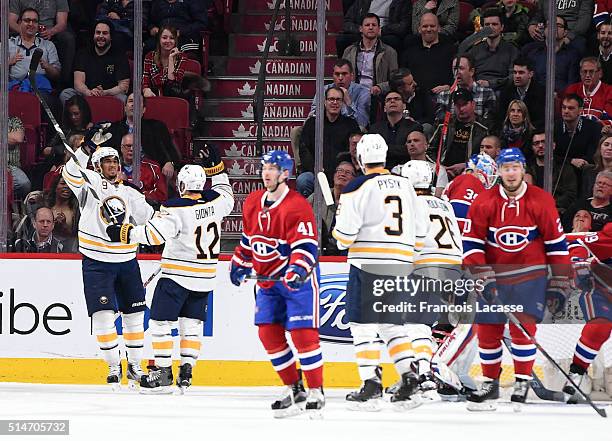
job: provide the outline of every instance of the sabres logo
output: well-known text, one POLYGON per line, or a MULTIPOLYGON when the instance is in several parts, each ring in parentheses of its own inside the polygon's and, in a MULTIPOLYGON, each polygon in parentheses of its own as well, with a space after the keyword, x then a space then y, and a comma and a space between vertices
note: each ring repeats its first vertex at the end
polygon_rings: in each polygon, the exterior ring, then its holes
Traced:
POLYGON ((122 224, 126 217, 126 205, 124 201, 120 198, 116 196, 112 196, 105 199, 102 203, 100 207, 100 215, 103 221, 107 224, 122 224))
POLYGON ((255 259, 260 262, 270 262, 276 260, 282 256, 278 250, 279 245, 278 240, 274 239, 267 238, 260 236, 255 236, 251 238, 251 246, 255 259))
POLYGON ((496 230, 494 235, 495 241, 503 251, 510 252, 521 252, 529 243, 529 230, 526 228, 514 226, 506 226, 496 230))

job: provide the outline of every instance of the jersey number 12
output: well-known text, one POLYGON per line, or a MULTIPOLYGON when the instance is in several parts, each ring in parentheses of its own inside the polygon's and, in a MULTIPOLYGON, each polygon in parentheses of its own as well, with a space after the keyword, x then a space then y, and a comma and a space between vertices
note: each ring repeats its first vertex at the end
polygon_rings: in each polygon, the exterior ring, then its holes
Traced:
POLYGON ((213 222, 208 225, 205 232, 210 233, 212 229, 212 239, 208 247, 209 254, 207 255, 203 248, 202 243, 204 237, 204 242, 206 242, 207 234, 203 234, 203 230, 202 226, 198 226, 195 231, 195 242, 197 250, 198 250, 197 259, 217 259, 219 255, 219 238, 220 238, 218 229, 217 224, 213 222))

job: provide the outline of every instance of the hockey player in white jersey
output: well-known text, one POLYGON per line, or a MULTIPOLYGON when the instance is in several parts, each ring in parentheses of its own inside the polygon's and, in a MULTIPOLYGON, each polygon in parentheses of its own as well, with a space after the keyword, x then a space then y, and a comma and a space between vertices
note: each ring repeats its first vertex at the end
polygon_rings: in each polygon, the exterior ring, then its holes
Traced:
POLYGON ((134 227, 128 224, 108 227, 109 237, 127 244, 138 244, 158 245, 165 243, 161 261, 161 275, 153 297, 149 324, 155 361, 155 365, 141 381, 141 393, 170 393, 173 381, 172 366, 173 340, 171 333, 173 322, 179 321, 181 365, 176 383, 183 391, 191 385, 192 371, 200 352, 200 340, 206 315, 208 298, 215 286, 217 265, 220 248, 220 234, 223 217, 229 215, 233 208, 234 198, 227 174, 223 172, 223 163, 213 147, 209 147, 210 154, 202 165, 186 165, 178 172, 177 185, 180 197, 164 203, 157 214, 144 225, 134 227), (207 176, 211 176, 212 184, 210 190, 204 190, 207 176))
POLYGON ((399 265, 411 268, 414 254, 422 247, 427 228, 425 214, 417 209, 417 196, 408 180, 404 177, 392 175, 384 168, 388 148, 383 138, 377 134, 365 134, 357 145, 357 160, 364 173, 346 186, 340 198, 335 227, 332 233, 340 249, 348 249, 348 261, 350 265, 349 281, 347 288, 347 313, 350 324, 360 376, 364 387, 346 396, 350 407, 367 410, 378 410, 377 402, 382 395, 380 360, 380 337, 386 342, 390 356, 402 378, 402 385, 392 397, 392 402, 407 404, 418 387, 418 377, 411 371, 412 347, 407 328, 403 325, 372 323, 362 318, 361 303, 362 280, 366 275, 365 266, 370 274, 373 270, 372 265, 380 266, 399 265))
POLYGON ((90 157, 95 171, 84 169, 90 158, 82 148, 108 140, 110 136, 102 134, 102 129, 87 137, 95 141, 86 143, 74 152, 77 162, 71 158, 62 170, 62 176, 79 201, 81 212, 79 223, 79 250, 83 255, 82 265, 84 290, 88 313, 92 320, 93 330, 104 358, 110 367, 107 381, 114 389, 118 388, 122 377, 119 346, 115 323, 115 312, 122 312, 123 338, 127 352, 128 364, 127 378, 131 382, 139 382, 144 373, 140 366, 143 351, 145 294, 136 257, 138 244, 120 245, 113 243, 107 235, 106 228, 109 224, 126 222, 145 223, 153 214, 153 208, 147 204, 144 195, 135 187, 118 179, 120 164, 117 150, 111 147, 98 147, 90 157), (90 185, 100 199, 95 199, 91 193, 90 185), (87 176, 88 184, 82 175, 87 176))

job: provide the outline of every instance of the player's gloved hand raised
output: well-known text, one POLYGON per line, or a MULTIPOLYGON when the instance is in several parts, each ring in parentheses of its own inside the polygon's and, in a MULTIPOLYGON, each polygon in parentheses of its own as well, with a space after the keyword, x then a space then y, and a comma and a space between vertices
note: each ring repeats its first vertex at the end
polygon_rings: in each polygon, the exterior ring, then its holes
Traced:
POLYGON ((120 225, 114 224, 115 225, 110 225, 105 229, 109 237, 111 242, 119 242, 127 244, 130 243, 130 233, 134 226, 131 224, 124 224, 120 225))
POLYGON ((210 144, 205 144, 196 153, 194 161, 203 167, 207 176, 212 176, 216 175, 220 173, 225 169, 224 164, 219 153, 217 149, 214 145, 210 144))
POLYGON ((553 277, 548 281, 548 285, 545 296, 548 309, 553 314, 559 313, 565 306, 567 295, 569 294, 570 284, 568 278, 564 277, 553 277))
POLYGON ((112 134, 108 130, 111 124, 110 122, 99 122, 88 130, 84 138, 82 147, 85 152, 90 155, 101 145, 105 143, 112 138, 112 134))
POLYGON ((303 267, 296 265, 290 265, 287 269, 282 279, 283 284, 290 290, 298 290, 305 283, 307 276, 307 271, 303 267))
POLYGON ((231 262, 230 276, 230 280, 232 284, 236 286, 240 286, 243 282, 245 280, 246 276, 251 274, 252 268, 240 265, 234 261, 231 262))

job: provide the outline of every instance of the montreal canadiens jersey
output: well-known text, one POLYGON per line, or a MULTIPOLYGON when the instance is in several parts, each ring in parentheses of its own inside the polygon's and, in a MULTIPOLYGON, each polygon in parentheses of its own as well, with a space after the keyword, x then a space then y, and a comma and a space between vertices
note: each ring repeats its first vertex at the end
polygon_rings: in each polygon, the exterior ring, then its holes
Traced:
POLYGON ((434 265, 438 264, 445 265, 461 265, 463 252, 461 233, 452 207, 450 203, 434 196, 430 195, 426 195, 417 197, 427 215, 428 225, 428 230, 424 242, 423 249, 416 254, 414 261, 415 264, 421 264, 434 265))
MULTIPOLYGON (((318 253, 317 229, 313 209, 304 197, 287 187, 278 200, 271 203, 267 202, 267 190, 263 189, 253 192, 248 196, 243 205, 243 232, 240 243, 236 248, 232 260, 240 265, 253 268, 257 275, 268 276, 279 276, 283 275, 288 265, 298 265, 310 273, 316 262, 318 253)), ((259 282, 258 284, 265 287, 270 282, 259 282)))
POLYGON ((590 269, 593 276, 594 284, 595 288, 600 292, 606 294, 612 303, 612 223, 608 223, 601 231, 595 233, 591 233, 576 235, 569 234, 569 239, 577 243, 588 251, 589 255, 596 257, 591 264, 590 269))
POLYGON ((525 280, 546 275, 547 264, 553 265, 553 274, 568 276, 570 260, 567 245, 554 200, 551 195, 538 187, 523 183, 519 194, 513 198, 508 197, 500 184, 486 191, 477 197, 470 208, 463 239, 464 255, 464 264, 481 266, 495 263, 497 276, 511 276, 525 280))
POLYGON ((372 173, 353 179, 344 189, 341 195, 336 216, 336 224, 332 234, 336 240, 340 249, 348 249, 348 262, 358 268, 368 264, 387 264, 410 263, 414 261, 415 252, 422 249, 427 230, 428 219, 418 200, 415 191, 407 178, 389 174, 386 170, 382 173, 372 173))
POLYGON ((215 282, 217 262, 220 250, 221 224, 223 217, 229 215, 233 209, 234 199, 228 176, 224 173, 212 177, 212 188, 203 192, 200 198, 183 197, 170 200, 162 205, 159 212, 144 225, 135 227, 130 234, 130 241, 154 245, 165 243, 161 261, 161 276, 172 280, 186 289, 202 292, 213 291, 215 282))
POLYGON ((444 191, 443 196, 449 201, 453 208, 461 232, 465 230, 465 225, 469 208, 478 195, 486 190, 481 181, 473 173, 465 173, 452 180, 444 191))
MULTIPOLYGON (((77 198, 81 207, 81 214, 78 227, 79 251, 84 255, 97 261, 116 263, 129 261, 135 258, 138 244, 119 244, 111 242, 106 232, 106 227, 111 224, 104 215, 102 203, 106 203, 106 208, 110 210, 119 223, 129 223, 142 224, 152 217, 154 210, 146 201, 144 195, 130 185, 126 185, 121 182, 113 183, 103 178, 99 173, 79 167, 71 158, 63 168, 62 175, 65 181, 77 198), (98 202, 89 192, 88 185, 82 177, 81 172, 85 173, 93 188, 102 202, 98 202)), ((89 157, 79 148, 75 153, 80 164, 87 164, 89 157)))

